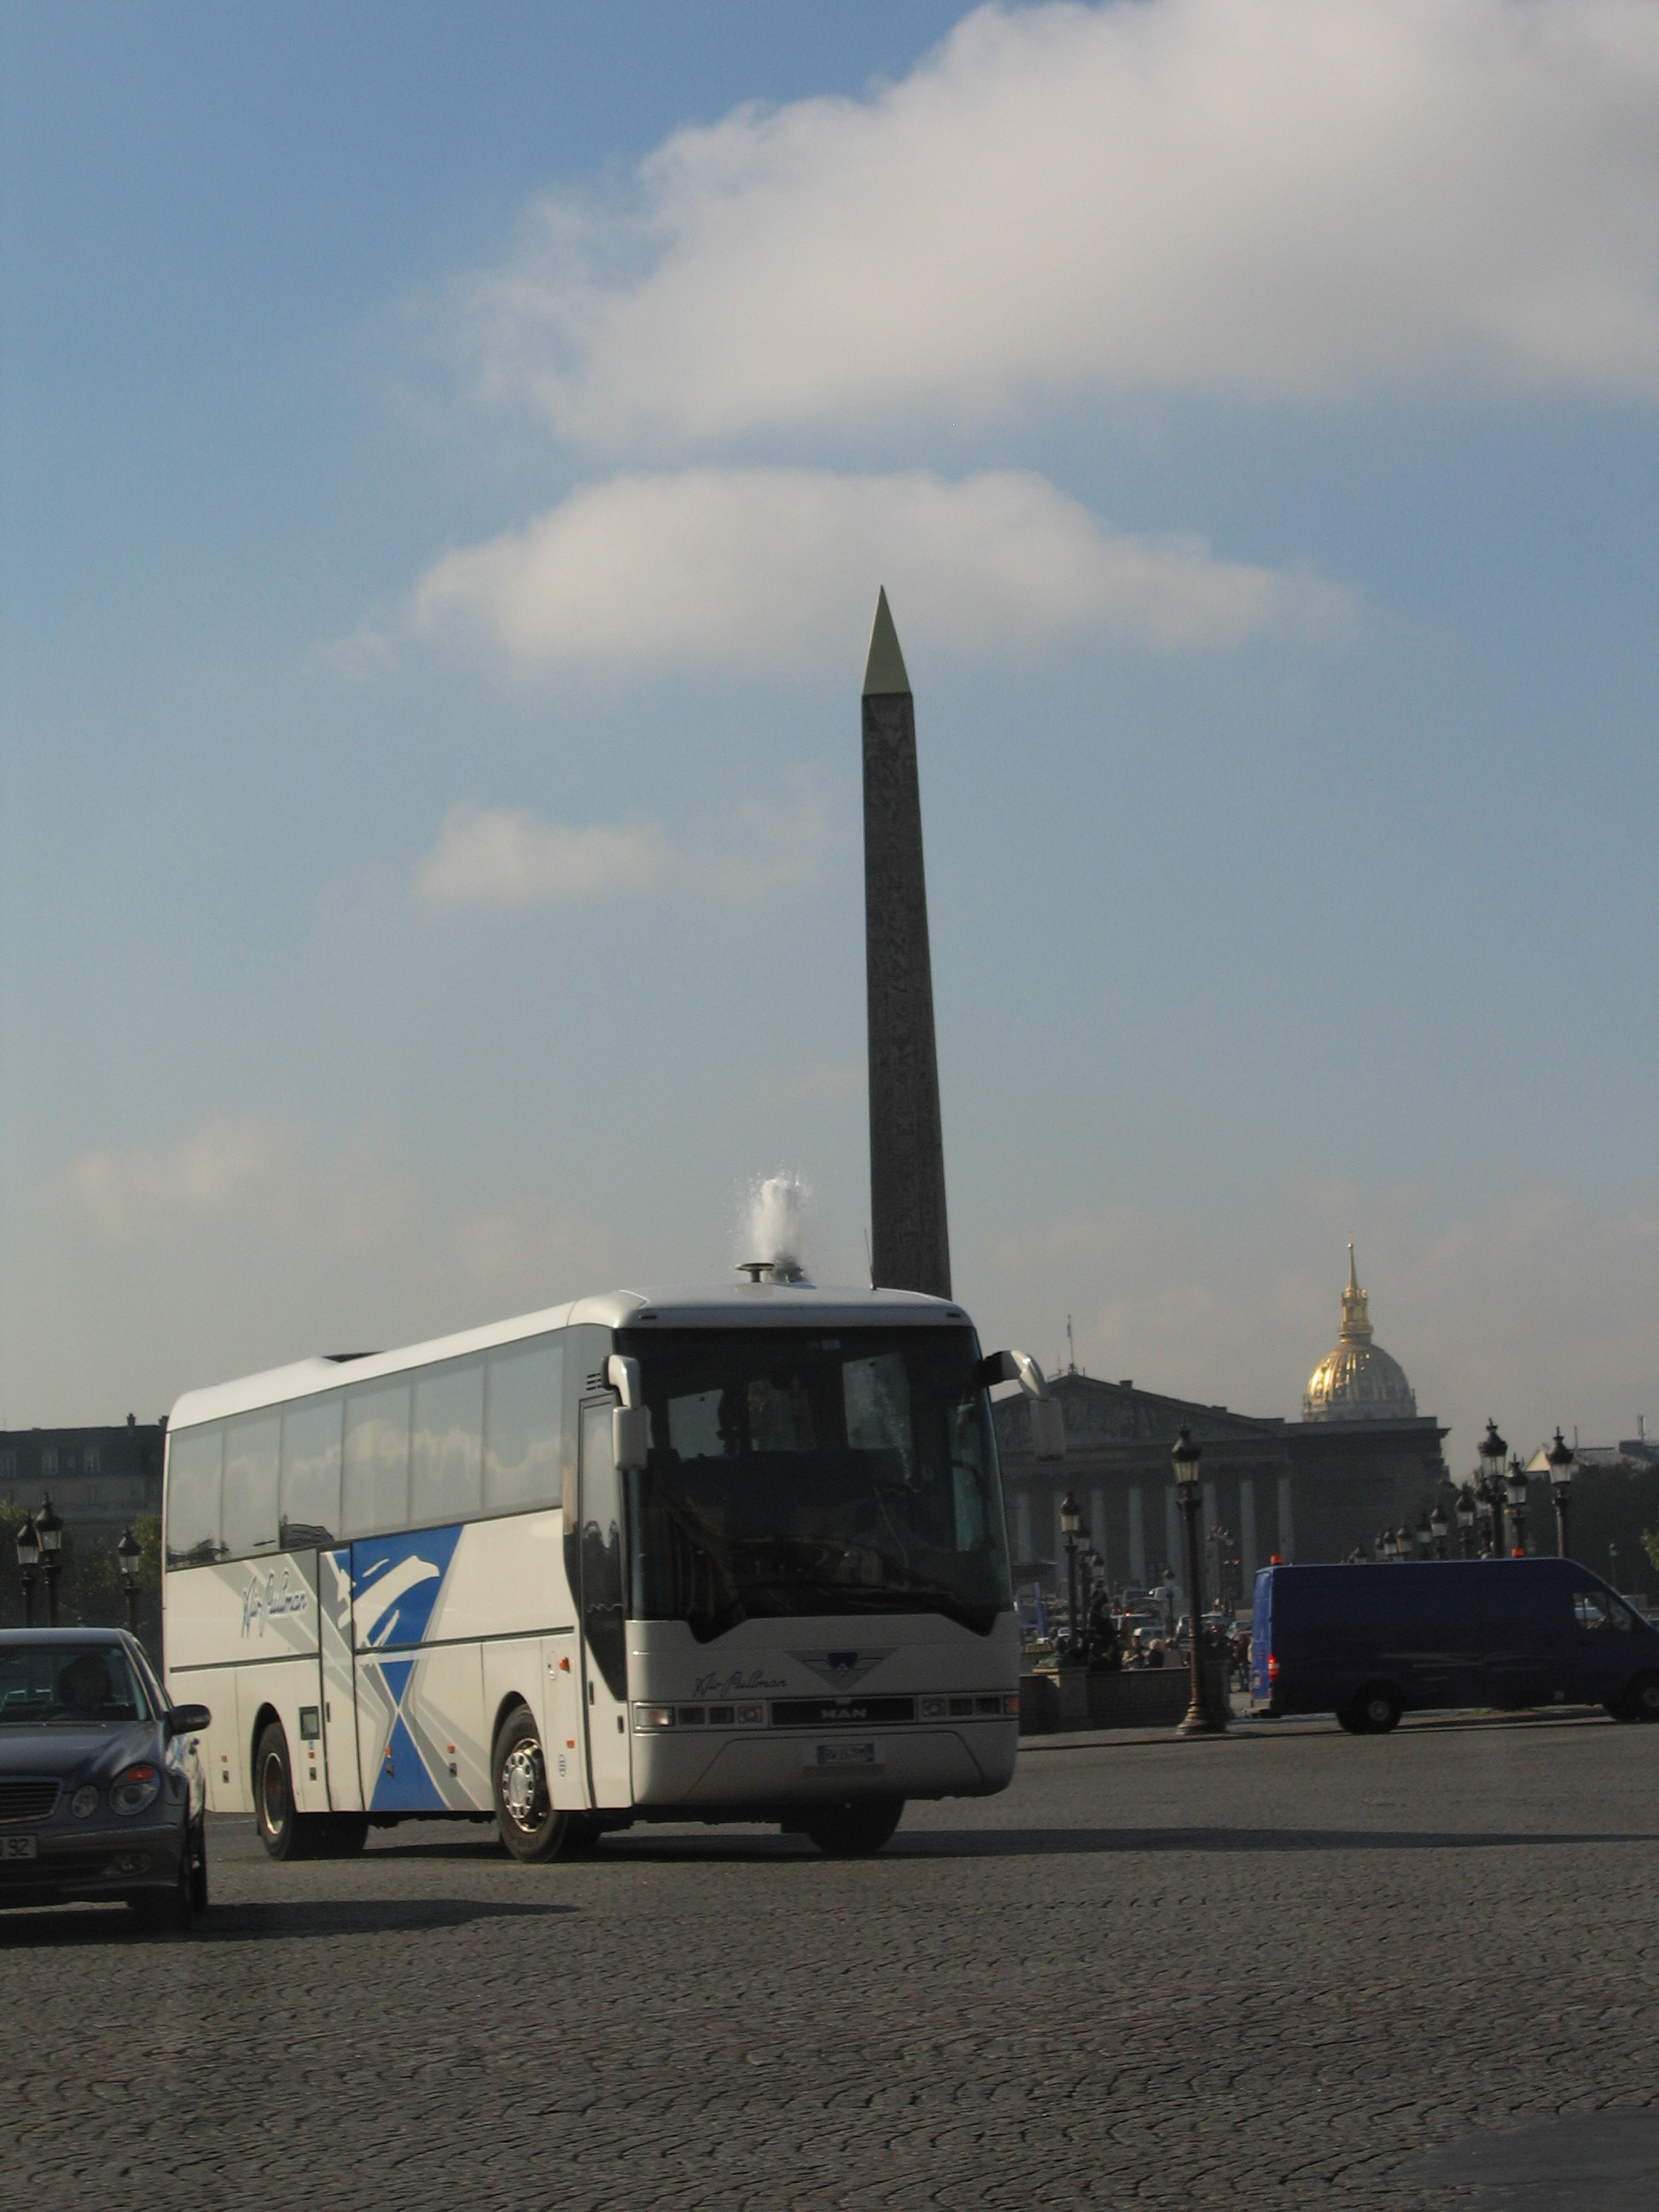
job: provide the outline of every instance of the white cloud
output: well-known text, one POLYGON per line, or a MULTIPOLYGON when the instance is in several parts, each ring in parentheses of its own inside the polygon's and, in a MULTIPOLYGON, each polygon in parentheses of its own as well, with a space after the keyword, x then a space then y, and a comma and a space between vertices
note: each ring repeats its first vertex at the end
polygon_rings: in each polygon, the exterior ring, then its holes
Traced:
POLYGON ((106 1244, 117 1245, 200 1229, 211 1234, 255 1221, 286 1238, 336 1251, 378 1243, 401 1216, 405 1194, 384 1141, 363 1133, 337 1151, 325 1150, 307 1129, 275 1119, 220 1115, 166 1146, 87 1150, 71 1158, 52 1187, 54 1200, 106 1244))
POLYGON ((1221 561, 1195 536, 1150 539, 1115 534, 1040 475, 992 471, 955 483, 923 471, 859 476, 780 466, 626 475, 580 489, 527 527, 440 557, 416 586, 410 619, 420 631, 461 623, 515 662, 550 665, 611 662, 764 670, 844 662, 849 644, 867 631, 878 580, 886 583, 903 641, 975 654, 1030 647, 1106 629, 1155 649, 1234 647, 1269 630, 1339 635, 1352 624, 1352 599, 1345 590, 1311 575, 1221 561))
POLYGON ((671 138, 641 166, 620 199, 555 194, 536 204, 513 260, 470 286, 465 318, 487 395, 528 397, 562 434, 617 449, 643 439, 716 441, 763 427, 918 410, 956 421, 1045 393, 1144 388, 1328 396, 1373 381, 1464 380, 1659 393, 1659 11, 1645 0, 1146 0, 1146 4, 977 11, 904 80, 867 96, 748 108, 671 138))
POLYGON ((641 898, 675 891, 730 901, 806 888, 816 881, 836 838, 815 799, 805 792, 787 807, 746 801, 700 822, 678 843, 655 824, 574 827, 543 821, 525 810, 451 808, 435 845, 416 872, 416 894, 434 906, 516 908, 618 897, 641 898))

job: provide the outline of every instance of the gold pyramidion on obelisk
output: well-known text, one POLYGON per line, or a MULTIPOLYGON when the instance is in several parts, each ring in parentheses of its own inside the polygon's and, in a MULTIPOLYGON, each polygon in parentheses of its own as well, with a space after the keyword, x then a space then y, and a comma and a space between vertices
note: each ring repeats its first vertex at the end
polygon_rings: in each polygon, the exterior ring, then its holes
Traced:
POLYGON ((866 670, 862 714, 872 1282, 877 1285, 951 1297, 951 1272, 913 693, 884 587, 878 596, 866 670))

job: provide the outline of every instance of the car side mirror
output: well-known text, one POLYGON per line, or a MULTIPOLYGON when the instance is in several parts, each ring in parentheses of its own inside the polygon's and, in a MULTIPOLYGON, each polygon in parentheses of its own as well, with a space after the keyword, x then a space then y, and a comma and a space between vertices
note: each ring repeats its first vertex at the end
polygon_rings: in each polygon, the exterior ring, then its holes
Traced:
POLYGON ((164 1731, 168 1739, 204 1733, 210 1727, 212 1717, 210 1709, 204 1705, 191 1704, 172 1707, 164 1717, 164 1731))
POLYGON ((620 1472, 641 1471, 647 1466, 649 1437, 647 1409, 635 1406, 620 1406, 612 1409, 613 1462, 620 1472))

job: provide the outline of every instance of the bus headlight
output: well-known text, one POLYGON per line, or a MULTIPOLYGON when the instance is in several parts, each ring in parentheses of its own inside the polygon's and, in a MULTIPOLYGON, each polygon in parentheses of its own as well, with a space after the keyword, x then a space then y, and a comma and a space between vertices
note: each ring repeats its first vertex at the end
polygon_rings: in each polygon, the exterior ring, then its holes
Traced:
POLYGON ((921 1717, 926 1720, 936 1720, 948 1717, 949 1705, 948 1699, 939 1697, 923 1697, 921 1701, 920 1710, 921 1717))
POLYGON ((675 1724, 675 1709, 672 1705, 636 1703, 633 1708, 635 1729, 655 1730, 672 1728, 675 1724))

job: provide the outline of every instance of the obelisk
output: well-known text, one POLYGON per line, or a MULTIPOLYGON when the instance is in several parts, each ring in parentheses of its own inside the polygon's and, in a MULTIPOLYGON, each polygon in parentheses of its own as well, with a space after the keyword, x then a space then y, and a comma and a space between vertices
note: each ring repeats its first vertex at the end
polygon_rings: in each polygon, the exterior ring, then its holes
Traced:
POLYGON ((913 695, 884 588, 878 596, 863 689, 862 719, 871 1187, 872 1279, 874 1285, 951 1297, 951 1271, 913 695))

